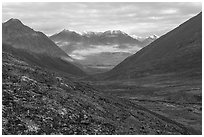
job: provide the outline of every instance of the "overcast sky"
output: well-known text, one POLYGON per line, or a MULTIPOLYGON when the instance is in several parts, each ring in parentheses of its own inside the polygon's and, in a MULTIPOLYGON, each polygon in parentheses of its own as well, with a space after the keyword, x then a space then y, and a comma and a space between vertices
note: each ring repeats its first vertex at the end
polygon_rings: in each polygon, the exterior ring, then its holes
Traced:
POLYGON ((78 32, 91 31, 121 30, 131 35, 144 36, 148 36, 154 34, 161 36, 190 18, 201 12, 202 8, 202 4, 200 3, 139 3, 36 3, 21 3, 2 3, 2 18, 4 22, 11 18, 15 18, 19 19, 26 25, 36 30, 41 31, 48 35, 54 34, 64 29, 74 30, 78 32))

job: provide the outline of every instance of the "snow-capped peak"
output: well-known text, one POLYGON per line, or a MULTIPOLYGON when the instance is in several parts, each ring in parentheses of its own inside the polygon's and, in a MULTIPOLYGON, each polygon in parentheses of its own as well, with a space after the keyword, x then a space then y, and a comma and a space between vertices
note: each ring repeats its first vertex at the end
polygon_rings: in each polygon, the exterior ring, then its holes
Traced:
POLYGON ((143 39, 143 37, 135 35, 131 35, 132 38, 139 39, 143 39))
POLYGON ((154 35, 149 36, 149 38, 153 39, 157 39, 158 37, 158 36, 154 34, 154 35))
POLYGON ((147 38, 136 35, 131 35, 131 37, 137 40, 142 42, 142 41, 146 39, 147 38))
POLYGON ((143 41, 147 39, 157 40, 156 39, 160 37, 154 34, 147 37, 143 37, 136 35, 132 34, 134 35, 131 35, 131 37, 138 40, 142 42, 143 41))
POLYGON ((81 34, 84 36, 88 36, 89 37, 95 35, 101 35, 103 33, 101 32, 97 32, 89 31, 85 31, 81 34))
POLYGON ((65 29, 64 29, 60 32, 71 32, 69 30, 65 29))
POLYGON ((109 34, 114 35, 121 34, 126 35, 126 33, 119 30, 107 30, 109 31, 105 31, 104 34, 109 34))

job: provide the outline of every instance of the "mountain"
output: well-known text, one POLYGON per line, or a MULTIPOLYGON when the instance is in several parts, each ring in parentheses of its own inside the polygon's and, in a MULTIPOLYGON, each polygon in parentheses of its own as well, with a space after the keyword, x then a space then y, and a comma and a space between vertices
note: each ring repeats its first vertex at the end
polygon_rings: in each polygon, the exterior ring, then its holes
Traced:
POLYGON ((119 98, 110 94, 105 94, 86 83, 72 80, 63 74, 62 75, 54 73, 48 70, 31 64, 4 50, 2 53, 2 134, 5 135, 82 135, 104 135, 145 134, 178 134, 176 135, 185 134, 185 135, 192 134, 201 134, 196 131, 170 119, 147 109, 126 99, 119 98))
POLYGON ((115 67, 104 75, 109 79, 134 79, 143 76, 147 76, 151 74, 157 74, 174 73, 178 76, 191 77, 196 77, 196 76, 200 77, 202 73, 202 12, 196 16, 190 19, 173 30, 164 35, 139 51, 133 55, 129 57, 115 67))
POLYGON ((39 32, 35 31, 27 26, 24 25, 20 20, 16 19, 11 19, 6 22, 2 24, 2 39, 3 43, 9 44, 13 46, 14 48, 23 49, 36 53, 41 53, 57 57, 68 57, 68 55, 64 52, 49 39, 46 35, 41 32, 39 32))
POLYGON ((127 34, 119 30, 115 30, 111 31, 111 30, 103 32, 88 32, 81 34, 75 33, 77 32, 66 30, 64 30, 60 32, 51 36, 50 35, 50 39, 57 43, 61 41, 64 42, 72 43, 73 42, 81 42, 86 45, 98 45, 115 44, 131 44, 142 45, 142 43, 137 40, 133 38, 127 34))
POLYGON ((73 58, 80 64, 81 64, 87 68, 92 69, 90 70, 87 69, 84 71, 89 72, 104 72, 109 70, 115 66, 126 58, 134 53, 154 40, 152 39, 147 39, 146 41, 142 42, 134 38, 133 38, 126 33, 119 30, 110 30, 103 32, 85 32, 82 34, 77 33, 73 31, 66 30, 62 30, 62 31, 58 33, 51 36, 50 35, 50 39, 54 41, 59 47, 73 58), (93 71, 94 68, 97 71, 93 71))
POLYGON ((148 45, 157 39, 158 39, 158 36, 156 35, 152 35, 142 40, 142 42, 144 45, 148 45))
POLYGON ((15 54, 24 59, 28 60, 34 64, 49 68, 54 70, 57 71, 68 73, 75 75, 84 75, 85 73, 81 70, 74 64, 74 60, 69 56, 62 50, 44 34, 41 32, 35 31, 22 23, 20 20, 16 19, 11 19, 6 22, 2 24, 2 34, 3 50, 6 50, 15 54), (18 54, 21 53, 23 54, 18 54))
POLYGON ((132 36, 135 40, 136 39, 141 42, 145 45, 148 45, 152 42, 159 38, 158 36, 154 34, 155 35, 151 35, 147 37, 143 37, 135 35, 131 35, 131 38, 132 36))
POLYGON ((65 29, 60 32, 60 33, 52 35, 50 38, 51 39, 54 41, 65 41, 74 42, 81 41, 81 35, 73 31, 65 30, 65 29))

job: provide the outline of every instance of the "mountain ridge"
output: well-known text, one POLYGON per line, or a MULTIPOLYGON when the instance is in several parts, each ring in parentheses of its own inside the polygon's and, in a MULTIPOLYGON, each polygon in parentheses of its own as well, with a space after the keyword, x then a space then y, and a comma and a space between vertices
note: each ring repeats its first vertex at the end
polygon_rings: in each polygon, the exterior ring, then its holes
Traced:
MULTIPOLYGON (((137 77, 141 72, 151 72, 151 69, 155 71, 163 71, 163 70, 167 71, 171 69, 174 70, 182 69, 181 65, 178 64, 180 63, 184 65, 190 69, 191 66, 185 61, 188 57, 190 61, 188 54, 192 56, 198 57, 198 58, 200 62, 200 55, 202 56, 202 50, 198 50, 203 47, 201 46, 202 40, 201 38, 202 34, 202 13, 199 13, 198 15, 192 18, 180 25, 176 28, 166 34, 162 36, 158 39, 142 49, 133 55, 127 58, 122 62, 119 64, 106 74, 111 76, 116 77, 122 76, 120 72, 123 72, 123 75, 127 77, 131 73, 135 73, 130 75, 133 77, 137 77), (168 69, 168 61, 170 61, 178 67, 178 68, 172 65, 168 69), (176 61, 176 57, 180 60, 176 62, 180 62, 176 64, 172 61, 176 61), (185 44, 189 45, 185 49, 185 44), (187 57, 186 58, 182 57, 182 55, 187 57), (181 57, 180 59, 178 58, 181 57), (163 61, 163 66, 162 64, 163 61), (164 67, 166 68, 161 68, 164 67), (135 68, 136 70, 133 69, 135 68)), ((200 66, 200 63, 196 65, 200 66)))
POLYGON ((11 19, 6 22, 2 24, 2 39, 3 43, 6 43, 11 45, 16 48, 20 48, 37 53, 44 53, 52 56, 59 57, 68 57, 68 55, 52 42, 46 35, 41 32, 37 31, 35 31, 29 27, 23 24, 20 20, 16 19, 11 19))
POLYGON ((36 31, 25 25, 19 20, 17 19, 11 19, 6 22, 2 24, 2 43, 5 48, 4 49, 8 50, 12 48, 12 52, 25 59, 29 59, 31 63, 35 63, 35 64, 53 69, 56 71, 59 70, 68 73, 74 74, 74 72, 68 68, 70 67, 77 71, 76 75, 80 75, 85 74, 79 67, 77 64, 75 64, 73 59, 62 50, 51 40, 43 33, 39 31, 36 31), (56 66, 51 62, 58 62, 60 63, 56 63, 60 66, 56 66), (17 53, 19 52, 23 54, 21 54, 17 53), (43 61, 45 62, 40 62, 43 61))
POLYGON ((63 30, 57 33, 50 36, 51 37, 49 38, 55 42, 62 40, 72 42, 80 42, 84 41, 87 42, 91 42, 91 44, 114 44, 118 42, 116 41, 119 41, 119 45, 121 43, 129 43, 136 44, 142 46, 147 45, 159 37, 155 35, 148 36, 150 37, 143 38, 143 40, 141 40, 131 36, 124 32, 120 30, 109 30, 102 32, 96 32, 92 31, 84 32, 81 34, 74 31, 66 30, 68 29, 63 29, 63 30), (124 42, 118 40, 112 41, 108 39, 109 36, 109 38, 113 37, 118 38, 116 37, 122 38, 126 41, 124 42), (147 42, 141 43, 146 39, 151 39, 147 42), (95 43, 94 41, 97 41, 98 39, 99 43, 95 43), (152 36, 155 36, 153 39, 152 36), (127 40, 125 40, 125 36, 126 38, 127 40), (95 38, 96 40, 92 39, 95 38))

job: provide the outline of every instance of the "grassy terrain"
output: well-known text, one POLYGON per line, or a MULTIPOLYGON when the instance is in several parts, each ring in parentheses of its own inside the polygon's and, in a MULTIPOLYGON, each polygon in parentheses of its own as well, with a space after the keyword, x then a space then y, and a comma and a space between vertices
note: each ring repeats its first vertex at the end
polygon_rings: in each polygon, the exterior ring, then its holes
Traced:
POLYGON ((194 129, 185 127, 184 125, 174 121, 141 106, 134 102, 124 98, 119 98, 108 93, 103 93, 85 82, 74 81, 73 79, 51 71, 46 69, 31 65, 15 56, 7 52, 3 52, 2 77, 2 133, 5 135, 34 135, 36 134, 41 135, 45 134, 49 135, 54 134, 58 135, 61 134, 65 135, 70 134, 78 134, 82 135, 87 134, 107 134, 111 135, 116 134, 190 134, 201 134, 194 129))
POLYGON ((164 116, 172 120, 176 121, 201 133, 202 131, 202 81, 200 76, 190 78, 188 77, 181 77, 172 73, 168 73, 164 74, 150 75, 149 76, 136 79, 132 80, 126 80, 104 81, 89 81, 89 84, 97 88, 102 90, 100 91, 107 94, 111 94, 118 97, 127 99, 133 102, 137 103, 146 108, 164 116))

